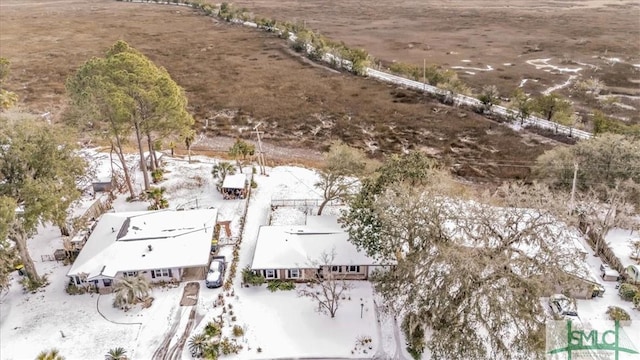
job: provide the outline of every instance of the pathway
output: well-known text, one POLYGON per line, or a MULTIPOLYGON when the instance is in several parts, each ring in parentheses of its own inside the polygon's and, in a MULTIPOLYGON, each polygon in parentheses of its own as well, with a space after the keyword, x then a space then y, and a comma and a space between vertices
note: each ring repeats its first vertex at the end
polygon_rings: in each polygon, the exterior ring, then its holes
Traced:
POLYGON ((168 352, 170 343, 176 332, 180 322, 184 308, 180 307, 175 316, 172 326, 166 334, 162 342, 152 356, 152 360, 164 360, 168 352))
POLYGON ((182 335, 178 341, 174 346, 170 348, 165 357, 164 355, 162 359, 171 360, 178 360, 182 359, 182 355, 185 344, 190 335, 192 330, 196 325, 196 316, 197 312, 195 306, 192 307, 187 324, 182 335))

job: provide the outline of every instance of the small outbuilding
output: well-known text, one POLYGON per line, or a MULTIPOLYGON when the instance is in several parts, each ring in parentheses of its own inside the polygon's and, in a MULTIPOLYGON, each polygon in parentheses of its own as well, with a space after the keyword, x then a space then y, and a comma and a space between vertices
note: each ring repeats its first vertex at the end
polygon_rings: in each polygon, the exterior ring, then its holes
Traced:
POLYGON ((221 188, 221 192, 224 199, 243 199, 246 197, 248 185, 247 176, 241 172, 240 174, 226 175, 222 184, 221 188))
POLYGON ((605 267, 601 274, 602 279, 605 281, 618 281, 620 277, 620 274, 615 270, 609 267, 605 267))

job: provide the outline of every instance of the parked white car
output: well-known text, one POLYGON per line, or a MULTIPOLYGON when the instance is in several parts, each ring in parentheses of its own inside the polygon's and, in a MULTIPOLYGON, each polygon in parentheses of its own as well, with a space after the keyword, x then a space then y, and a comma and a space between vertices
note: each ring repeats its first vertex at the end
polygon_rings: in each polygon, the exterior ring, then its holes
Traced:
POLYGON ((557 318, 578 317, 575 301, 562 294, 555 294, 550 297, 548 303, 554 317, 557 318))
POLYGON ((206 284, 207 288, 215 288, 223 286, 225 267, 225 256, 215 256, 211 262, 208 273, 206 279, 206 284))

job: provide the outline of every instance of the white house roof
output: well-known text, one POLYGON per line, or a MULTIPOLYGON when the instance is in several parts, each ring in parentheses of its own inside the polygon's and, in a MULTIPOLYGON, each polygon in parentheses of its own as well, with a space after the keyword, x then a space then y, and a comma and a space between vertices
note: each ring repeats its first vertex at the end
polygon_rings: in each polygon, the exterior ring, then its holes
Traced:
POLYGON ((100 219, 67 275, 67 276, 86 275, 88 280, 97 277, 114 277, 118 272, 185 267, 208 266, 211 242, 218 211, 212 208, 203 210, 173 211, 148 211, 113 213, 105 213, 100 219))
POLYGON ((354 244, 348 241, 348 234, 339 227, 335 217, 327 216, 311 217, 307 219, 320 218, 312 220, 310 225, 308 220, 306 226, 262 226, 259 231, 251 269, 276 269, 299 268, 312 268, 321 265, 378 265, 375 261, 367 256, 364 252, 358 251, 354 244), (331 254, 332 250, 335 250, 335 257, 332 264, 322 264, 314 265, 315 262, 320 261, 323 253, 331 254), (323 228, 314 226, 321 223, 326 223, 330 226, 323 228))
POLYGON ((226 175, 221 188, 240 189, 244 189, 245 187, 247 178, 245 174, 241 173, 240 174, 228 175, 226 175))

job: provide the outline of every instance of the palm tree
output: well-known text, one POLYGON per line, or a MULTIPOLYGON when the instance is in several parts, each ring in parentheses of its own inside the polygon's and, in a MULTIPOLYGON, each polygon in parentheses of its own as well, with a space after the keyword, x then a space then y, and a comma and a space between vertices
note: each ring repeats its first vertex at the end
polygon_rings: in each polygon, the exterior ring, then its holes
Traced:
POLYGON ((196 133, 193 129, 187 129, 182 135, 186 147, 188 152, 188 162, 191 163, 191 147, 195 141, 196 133))
POLYGON ((169 207, 168 200, 163 197, 164 196, 165 188, 161 187, 162 188, 154 187, 146 191, 147 197, 151 201, 151 205, 147 208, 150 210, 156 210, 165 209, 169 207))
POLYGON ((234 157, 236 161, 238 167, 241 168, 241 164, 239 158, 241 156, 243 161, 246 160, 247 156, 252 156, 255 152, 255 146, 244 141, 238 138, 237 138, 235 143, 229 150, 229 155, 234 157))
POLYGON ((208 343, 208 335, 204 333, 200 333, 192 336, 189 341, 189 350, 192 356, 196 358, 202 357, 209 344, 208 343))
POLYGON ((232 163, 228 162, 220 162, 213 167, 212 172, 213 177, 219 180, 218 183, 217 188, 220 189, 223 182, 227 175, 232 175, 236 173, 236 169, 232 163))
POLYGON ((58 350, 54 348, 48 351, 42 351, 36 358, 36 360, 66 360, 63 356, 59 354, 59 350, 58 350))
POLYGON ((105 356, 105 360, 128 360, 128 358, 126 355, 126 351, 124 348, 120 347, 115 347, 117 348, 110 349, 105 356))
POLYGON ((125 277, 121 279, 115 284, 114 289, 115 296, 113 305, 114 307, 125 308, 129 305, 135 304, 136 302, 141 301, 147 298, 151 290, 149 280, 141 275, 133 277, 125 277))

